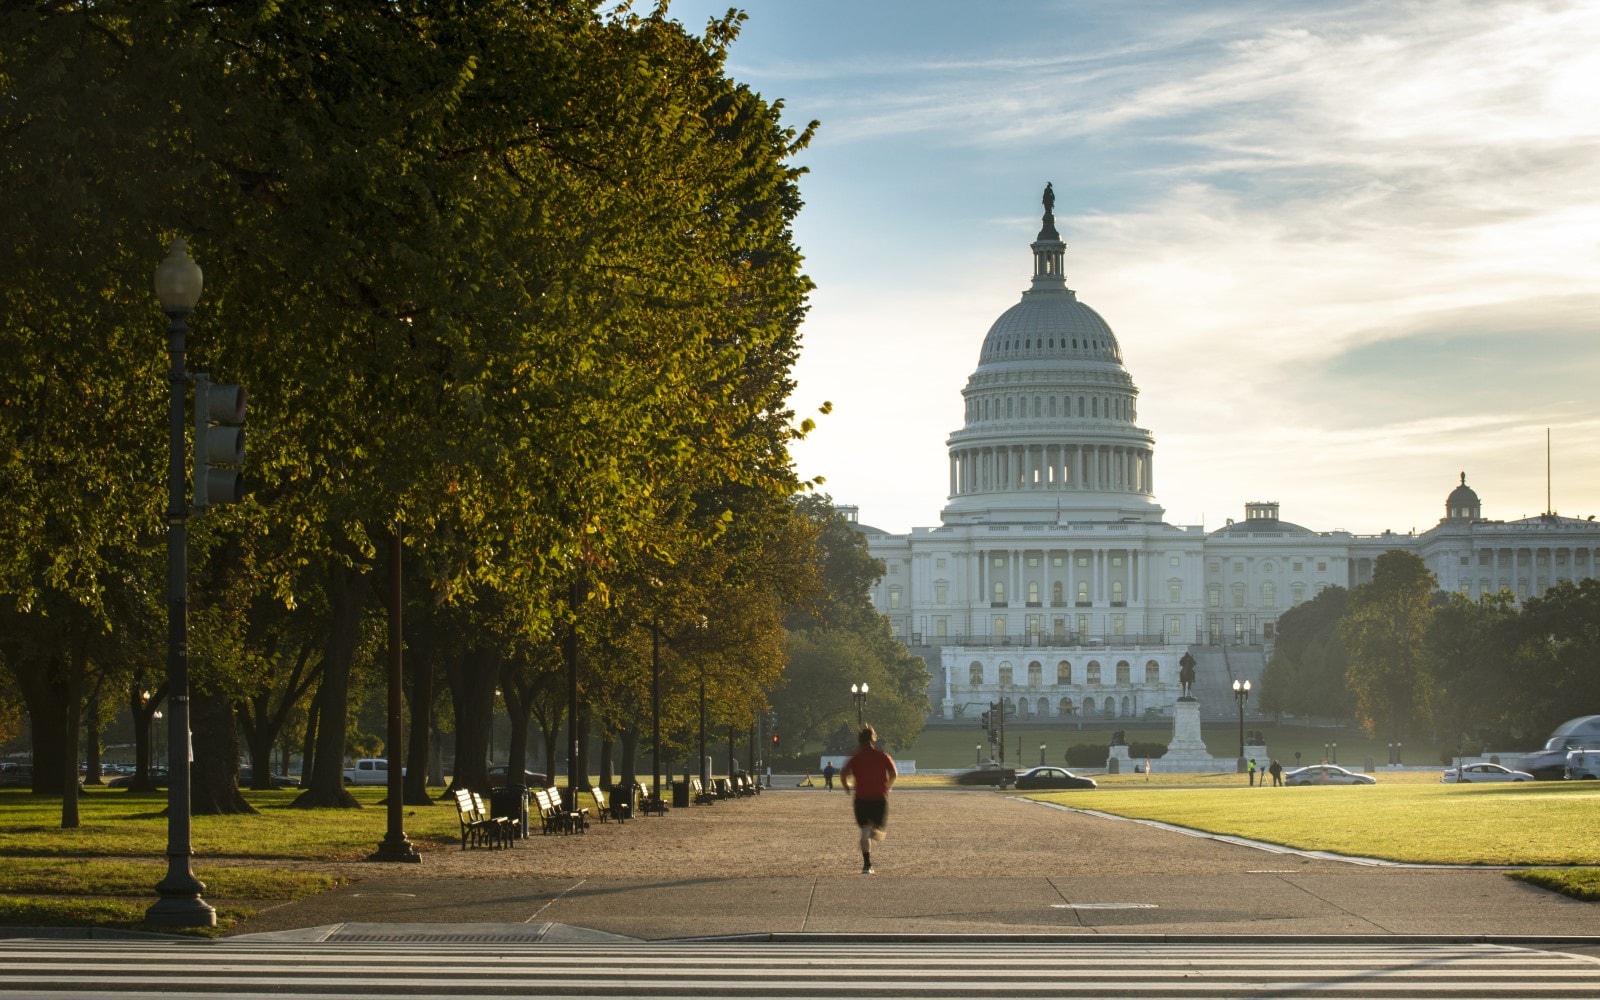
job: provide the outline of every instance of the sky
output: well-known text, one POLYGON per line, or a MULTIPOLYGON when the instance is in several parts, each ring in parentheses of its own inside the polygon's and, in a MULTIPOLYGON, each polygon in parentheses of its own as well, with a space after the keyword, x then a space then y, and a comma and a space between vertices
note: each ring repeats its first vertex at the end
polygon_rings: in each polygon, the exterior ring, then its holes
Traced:
MULTIPOLYGON (((1278 501, 1283 519, 1320 531, 1428 530, 1464 471, 1490 519, 1600 512, 1600 0, 1299 2, 749 0, 744 28, 729 52, 729 75, 783 105, 786 125, 821 122, 811 146, 797 156, 805 206, 793 229, 814 283, 792 401, 798 417, 817 416, 818 429, 793 448, 797 471, 870 525, 894 532, 937 526, 948 492, 947 436, 962 424, 962 392, 989 327, 1028 287, 1045 182, 1053 182, 1069 287, 1111 324, 1139 394, 1139 423, 1155 435, 1155 492, 1169 523, 1220 528, 1250 501, 1278 501)), ((675 0, 668 14, 696 31, 729 3, 675 0)))

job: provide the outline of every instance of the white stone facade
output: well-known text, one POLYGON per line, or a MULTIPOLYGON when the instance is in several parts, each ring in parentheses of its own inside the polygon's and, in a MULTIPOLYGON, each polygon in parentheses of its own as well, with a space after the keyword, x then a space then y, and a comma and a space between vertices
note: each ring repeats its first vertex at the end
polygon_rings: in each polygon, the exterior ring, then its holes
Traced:
POLYGON ((1242 519, 1212 531, 1166 523, 1155 498, 1153 434, 1137 425, 1137 391, 1109 325, 1065 286, 1064 245, 1056 231, 1048 194, 1030 288, 991 326, 965 390, 965 424, 948 437, 950 492, 938 526, 897 535, 858 525, 886 569, 873 598, 901 638, 930 664, 930 692, 936 715, 956 719, 1004 699, 1009 717, 1169 717, 1179 694, 1177 661, 1188 649, 1199 662, 1196 695, 1208 716, 1233 716, 1232 680, 1247 677, 1258 689, 1279 614, 1329 586, 1353 586, 1370 579, 1374 559, 1392 548, 1418 553, 1444 588, 1474 598, 1507 588, 1520 599, 1536 596, 1559 581, 1593 577, 1600 554, 1600 524, 1548 515, 1509 523, 1483 520, 1478 498, 1461 477, 1438 526, 1419 534, 1358 535, 1315 531, 1281 520, 1276 502, 1248 502, 1242 519))

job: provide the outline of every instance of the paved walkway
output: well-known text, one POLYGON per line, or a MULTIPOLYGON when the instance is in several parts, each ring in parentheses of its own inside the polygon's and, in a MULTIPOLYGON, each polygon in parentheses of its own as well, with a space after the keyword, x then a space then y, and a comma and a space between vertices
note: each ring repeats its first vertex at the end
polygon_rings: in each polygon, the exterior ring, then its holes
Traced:
POLYGON ((846 797, 838 792, 790 789, 593 828, 583 836, 535 836, 506 851, 430 851, 418 865, 353 864, 339 867, 357 881, 344 888, 265 910, 234 932, 308 939, 400 940, 443 936, 482 941, 496 935, 566 941, 724 937, 985 935, 1112 936, 1169 941, 1216 935, 1257 937, 1347 935, 1379 941, 1406 934, 1456 940, 1533 940, 1600 955, 1600 907, 1523 885, 1497 871, 1386 867, 1263 849, 1035 803, 983 790, 901 790, 892 799, 889 840, 875 850, 876 876, 862 876, 846 797))

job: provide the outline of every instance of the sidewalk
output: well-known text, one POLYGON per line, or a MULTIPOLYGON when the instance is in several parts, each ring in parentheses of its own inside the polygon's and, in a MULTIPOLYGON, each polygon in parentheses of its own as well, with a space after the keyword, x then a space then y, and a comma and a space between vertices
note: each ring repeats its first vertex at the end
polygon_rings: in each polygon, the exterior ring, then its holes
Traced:
POLYGON ((612 936, 649 940, 734 936, 843 935, 1133 935, 1145 940, 1202 936, 1417 935, 1458 940, 1499 939, 1600 946, 1600 907, 1516 883, 1498 871, 1376 866, 1192 836, 1149 825, 1063 810, 981 790, 903 790, 892 796, 888 841, 873 850, 877 876, 862 876, 846 796, 818 789, 775 789, 761 796, 593 827, 583 836, 535 836, 506 851, 431 851, 419 865, 352 864, 338 867, 356 882, 309 899, 276 906, 236 928, 235 934, 294 932, 292 937, 400 940, 442 935, 466 939, 602 940, 612 936))

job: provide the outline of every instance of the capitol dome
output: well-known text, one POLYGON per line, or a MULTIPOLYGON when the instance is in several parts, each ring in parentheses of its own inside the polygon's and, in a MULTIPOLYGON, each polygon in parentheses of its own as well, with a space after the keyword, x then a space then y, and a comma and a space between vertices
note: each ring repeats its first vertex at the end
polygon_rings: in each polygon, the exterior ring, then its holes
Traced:
POLYGON ((1046 185, 1042 228, 1031 246, 1034 264, 1031 283, 1017 303, 998 316, 983 340, 978 363, 964 390, 965 425, 949 437, 951 496, 943 514, 945 521, 1158 520, 1162 512, 1153 499, 1153 436, 1136 424, 1138 391, 1123 365, 1119 342, 1105 319, 1067 287, 1064 271, 1065 245, 1055 227, 1053 189, 1046 185))
POLYGON ((1477 520, 1481 518, 1481 502, 1475 491, 1465 483, 1465 474, 1463 471, 1460 475, 1460 484, 1447 496, 1445 521, 1457 522, 1477 520))

